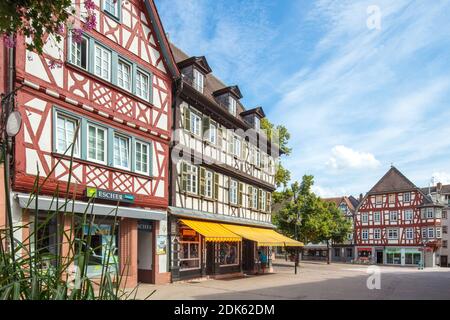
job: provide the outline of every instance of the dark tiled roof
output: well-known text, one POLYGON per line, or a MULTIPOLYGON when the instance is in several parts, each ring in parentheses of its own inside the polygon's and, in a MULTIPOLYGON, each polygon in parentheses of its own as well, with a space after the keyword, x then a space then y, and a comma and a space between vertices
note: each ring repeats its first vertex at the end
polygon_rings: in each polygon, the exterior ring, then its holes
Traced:
MULTIPOLYGON (((433 193, 435 193, 437 189, 437 186, 432 186, 434 187, 427 187, 421 188, 422 192, 426 194, 433 193)), ((443 194, 450 194, 450 185, 442 185, 441 192, 443 194)))
MULTIPOLYGON (((204 94, 212 101, 217 102, 214 96, 214 92, 225 89, 231 87, 226 85, 212 73, 210 73, 205 76, 205 83, 204 94)), ((170 45, 176 62, 177 64, 190 58, 192 58, 188 55, 175 45, 172 42, 170 45)), ((239 101, 237 104, 237 114, 246 111, 244 107, 239 101)))
POLYGON ((352 196, 350 196, 349 199, 355 209, 356 209, 359 204, 359 200, 352 196))
POLYGON ((414 183, 413 183, 396 168, 392 167, 375 185, 367 194, 375 194, 393 192, 398 192, 418 189, 414 183))
MULTIPOLYGON (((354 212, 357 205, 357 202, 356 205, 350 200, 350 197, 345 196, 341 196, 343 197, 326 198, 322 199, 327 202, 332 202, 336 204, 336 206, 338 206, 343 202, 345 202, 351 212, 354 212)), ((351 198, 355 199, 352 196, 351 197, 351 198)))

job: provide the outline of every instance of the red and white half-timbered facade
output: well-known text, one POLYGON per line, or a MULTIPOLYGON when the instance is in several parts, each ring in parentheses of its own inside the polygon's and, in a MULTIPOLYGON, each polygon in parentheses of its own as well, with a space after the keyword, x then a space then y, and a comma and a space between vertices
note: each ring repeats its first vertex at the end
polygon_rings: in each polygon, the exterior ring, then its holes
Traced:
MULTIPOLYGON (((167 282, 171 279, 167 267, 167 256, 162 247, 156 255, 155 240, 167 235, 167 211, 169 195, 169 177, 168 168, 171 125, 172 83, 179 74, 153 1, 129 0, 125 1, 95 0, 96 27, 90 31, 84 31, 77 39, 69 29, 60 43, 45 39, 44 55, 26 51, 24 44, 27 40, 19 37, 15 51, 15 69, 16 88, 21 86, 17 93, 16 108, 22 115, 23 123, 21 130, 15 138, 12 182, 16 209, 15 216, 18 221, 27 222, 30 218, 23 215, 23 208, 38 176, 42 186, 40 194, 39 209, 47 212, 50 199, 56 192, 63 198, 70 177, 70 195, 74 196, 80 212, 88 199, 88 191, 94 192, 96 213, 105 219, 100 224, 112 224, 106 217, 107 208, 116 206, 117 202, 108 199, 127 199, 118 205, 119 227, 116 235, 120 266, 128 270, 128 284, 133 286, 137 281, 152 282, 167 282), (62 66, 51 66, 54 59, 62 59, 62 66), (73 162, 71 155, 73 142, 73 162)), ((79 12, 83 12, 83 0, 74 0, 73 5, 79 12)), ((95 265, 90 270, 95 274, 95 265)))
POLYGON ((393 166, 378 183, 368 192, 359 205, 356 212, 354 225, 355 229, 355 241, 357 248, 357 260, 381 264, 408 265, 419 265, 424 262, 427 267, 434 266, 436 262, 435 252, 439 248, 441 240, 441 226, 442 206, 437 205, 399 171, 393 166))

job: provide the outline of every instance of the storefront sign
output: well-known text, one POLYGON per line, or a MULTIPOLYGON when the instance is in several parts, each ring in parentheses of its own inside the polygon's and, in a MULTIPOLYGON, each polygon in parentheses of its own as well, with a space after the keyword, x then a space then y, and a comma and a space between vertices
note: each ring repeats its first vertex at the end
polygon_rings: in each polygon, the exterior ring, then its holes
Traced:
POLYGON ((397 248, 386 248, 386 252, 389 253, 401 253, 401 249, 397 248))
POLYGON ((157 238, 157 246, 156 253, 157 255, 161 255, 166 254, 167 246, 167 236, 165 235, 159 235, 157 238))
POLYGON ((138 229, 139 231, 152 232, 153 226, 153 222, 149 221, 144 221, 140 220, 139 222, 138 220, 138 229))
POLYGON ((86 190, 86 196, 89 198, 104 199, 102 200, 119 201, 124 202, 133 203, 135 199, 133 194, 125 194, 112 191, 105 190, 99 189, 92 187, 87 187, 86 190))
POLYGON ((182 229, 181 234, 182 232, 182 236, 189 237, 195 237, 196 235, 196 231, 191 229, 182 229))

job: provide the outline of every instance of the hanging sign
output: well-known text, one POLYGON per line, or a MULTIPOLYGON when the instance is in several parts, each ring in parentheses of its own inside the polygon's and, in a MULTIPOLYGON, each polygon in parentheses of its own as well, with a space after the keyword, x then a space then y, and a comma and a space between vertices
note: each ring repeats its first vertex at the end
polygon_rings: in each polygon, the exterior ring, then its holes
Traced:
POLYGON ((93 198, 105 200, 116 201, 131 203, 133 203, 135 198, 134 199, 134 195, 130 194, 125 194, 112 191, 105 190, 99 189, 92 187, 87 187, 86 190, 86 196, 89 198, 93 198))

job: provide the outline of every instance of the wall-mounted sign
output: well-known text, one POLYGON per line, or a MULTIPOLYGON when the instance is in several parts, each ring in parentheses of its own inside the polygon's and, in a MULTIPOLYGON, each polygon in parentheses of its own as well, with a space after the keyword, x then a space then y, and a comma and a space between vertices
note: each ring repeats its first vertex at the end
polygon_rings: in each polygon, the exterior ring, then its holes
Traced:
POLYGON ((133 194, 125 194, 112 191, 105 190, 99 189, 92 187, 87 187, 86 190, 86 196, 89 198, 93 198, 105 200, 116 201, 131 203, 133 203, 135 199, 133 194))
POLYGON ((153 226, 153 222, 149 221, 139 220, 138 223, 138 230, 148 232, 152 232, 153 226))
POLYGON ((161 255, 166 254, 167 248, 167 236, 165 235, 158 235, 156 243, 157 244, 156 253, 157 255, 161 255))
POLYGON ((191 229, 183 229, 181 230, 182 236, 191 237, 195 237, 196 235, 196 231, 191 229))

